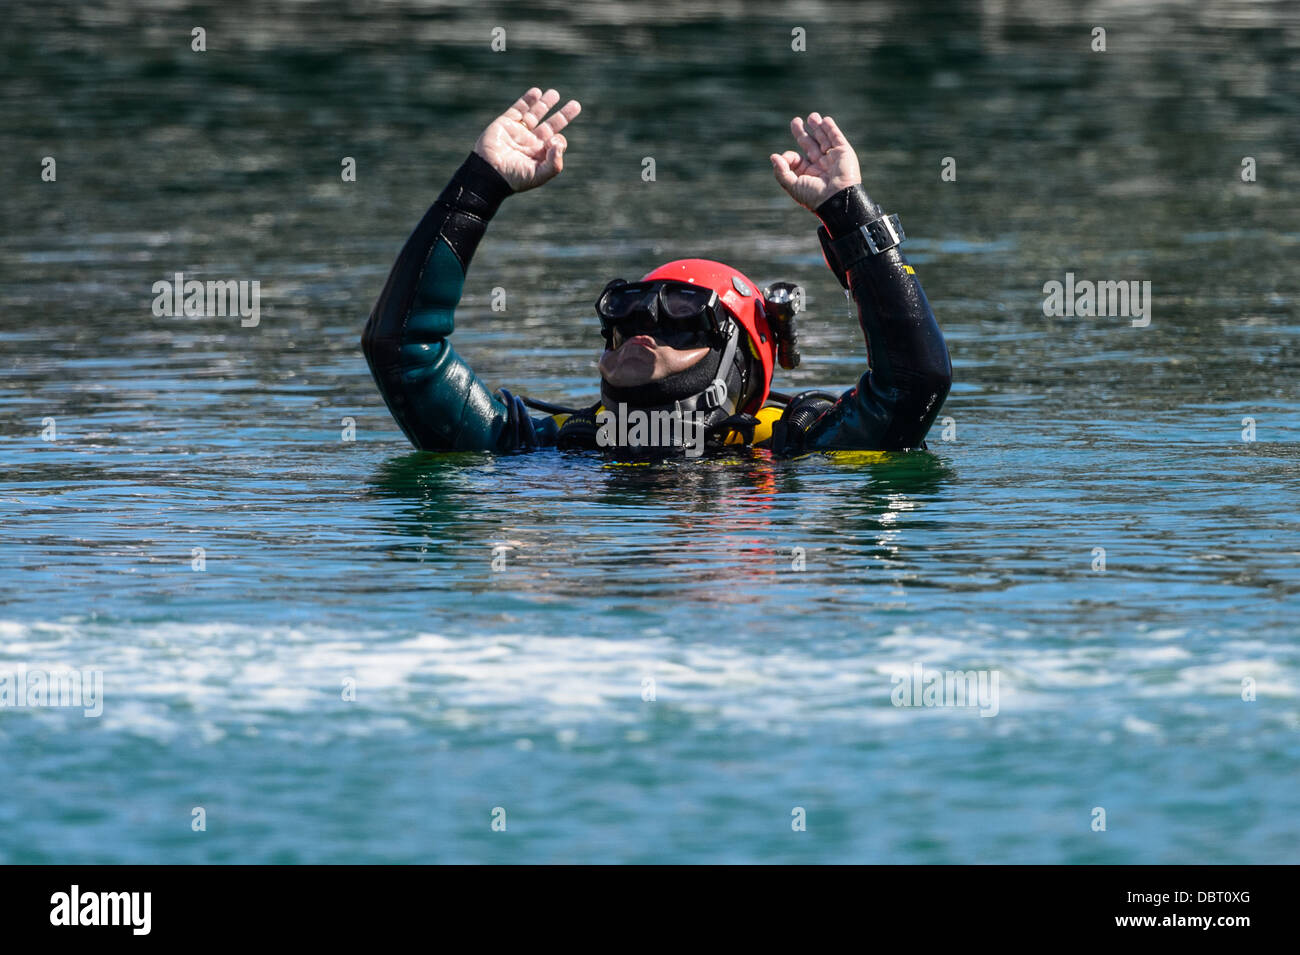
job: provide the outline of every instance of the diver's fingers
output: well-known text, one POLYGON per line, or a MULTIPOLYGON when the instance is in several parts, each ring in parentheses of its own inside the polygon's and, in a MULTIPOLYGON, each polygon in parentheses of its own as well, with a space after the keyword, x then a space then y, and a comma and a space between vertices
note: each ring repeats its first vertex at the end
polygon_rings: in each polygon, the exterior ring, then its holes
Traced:
POLYGON ((840 146, 849 147, 850 145, 847 139, 831 116, 825 116, 823 122, 824 127, 827 132, 831 148, 835 148, 840 146))
POLYGON ((774 175, 779 184, 789 192, 799 177, 793 170, 787 157, 792 153, 780 154, 773 153, 769 156, 773 166, 774 175))
POLYGON ((503 115, 517 122, 523 122, 525 116, 529 114, 532 107, 542 95, 542 91, 538 88, 534 87, 528 90, 507 109, 503 115))
POLYGON ((804 158, 798 153, 791 150, 780 154, 790 168, 796 175, 800 175, 804 173, 807 167, 804 158))
POLYGON ((531 129, 536 128, 546 114, 559 100, 559 93, 553 89, 548 89, 543 95, 532 104, 523 118, 524 125, 531 129))
POLYGON ((563 168, 564 153, 567 147, 567 141, 563 135, 556 134, 548 141, 546 149, 546 156, 538 170, 538 180, 539 184, 548 180, 559 174, 563 168))
POLYGON ((806 129, 803 119, 797 116, 791 120, 791 131, 797 143, 804 151, 809 161, 814 163, 822 156, 822 151, 815 140, 806 129))
POLYGON ((535 131, 536 135, 544 142, 549 142, 552 137, 564 129, 570 121, 578 116, 581 110, 581 105, 575 100, 570 100, 557 112, 553 114, 544 122, 539 125, 535 131))
POLYGON ((823 119, 819 113, 813 112, 808 115, 808 127, 811 134, 823 152, 827 152, 833 147, 823 119))

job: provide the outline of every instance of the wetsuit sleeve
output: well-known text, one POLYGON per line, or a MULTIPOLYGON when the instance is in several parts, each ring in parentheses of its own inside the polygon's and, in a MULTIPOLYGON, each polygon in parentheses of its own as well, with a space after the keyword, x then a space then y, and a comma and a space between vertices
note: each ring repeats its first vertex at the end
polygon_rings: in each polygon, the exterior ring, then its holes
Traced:
POLYGON ((547 443, 521 402, 504 391, 495 396, 447 341, 454 328, 454 310, 461 297, 469 263, 493 215, 512 190, 503 178, 482 158, 472 152, 411 234, 400 253, 366 325, 362 338, 362 349, 384 400, 402 430, 417 448, 428 450, 480 450, 505 451, 547 443))
MULTIPOLYGON (((868 352, 868 368, 855 387, 844 394, 809 427, 801 443, 807 450, 900 450, 920 447, 948 392, 952 382, 951 363, 944 338, 917 277, 898 246, 850 265, 845 280, 855 303, 868 352)), ((840 191, 815 210, 831 239, 839 238, 884 214, 859 185, 840 191)))

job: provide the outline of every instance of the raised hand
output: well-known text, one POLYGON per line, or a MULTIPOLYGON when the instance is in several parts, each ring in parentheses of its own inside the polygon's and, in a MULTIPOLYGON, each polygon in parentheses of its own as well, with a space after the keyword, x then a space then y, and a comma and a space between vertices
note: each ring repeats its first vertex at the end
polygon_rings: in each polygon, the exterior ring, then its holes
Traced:
POLYGON ((477 140, 473 151, 489 163, 508 183, 514 191, 520 192, 540 186, 561 172, 567 141, 560 133, 582 110, 577 100, 571 100, 548 119, 542 120, 561 98, 553 88, 543 93, 539 88, 531 88, 487 127, 477 140))
POLYGON ((775 177, 784 190, 799 204, 812 211, 827 199, 849 186, 861 183, 859 163, 851 146, 832 118, 814 112, 809 114, 807 122, 796 116, 790 121, 791 132, 804 155, 792 150, 770 156, 775 177))

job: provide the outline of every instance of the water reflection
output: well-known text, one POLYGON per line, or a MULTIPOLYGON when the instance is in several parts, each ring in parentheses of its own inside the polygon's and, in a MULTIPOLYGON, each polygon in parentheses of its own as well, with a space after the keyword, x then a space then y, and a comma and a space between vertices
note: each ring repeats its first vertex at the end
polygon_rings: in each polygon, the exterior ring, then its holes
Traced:
POLYGON ((686 601, 752 602, 781 577, 813 586, 829 576, 839 582, 860 572, 881 581, 880 571, 921 557, 926 524, 916 511, 939 500, 956 471, 932 453, 811 455, 798 461, 779 460, 763 449, 741 449, 703 460, 620 462, 592 452, 546 452, 495 459, 488 455, 411 453, 384 461, 369 482, 369 494, 400 505, 375 511, 386 552, 399 559, 454 566, 462 586, 475 591, 507 583, 514 592, 575 593, 613 597, 669 594, 686 601), (563 467, 563 487, 554 487, 556 466, 563 467), (545 500, 539 499, 539 485, 550 485, 545 500), (845 493, 844 477, 848 476, 854 489, 845 493), (519 508, 520 492, 531 502, 519 508))

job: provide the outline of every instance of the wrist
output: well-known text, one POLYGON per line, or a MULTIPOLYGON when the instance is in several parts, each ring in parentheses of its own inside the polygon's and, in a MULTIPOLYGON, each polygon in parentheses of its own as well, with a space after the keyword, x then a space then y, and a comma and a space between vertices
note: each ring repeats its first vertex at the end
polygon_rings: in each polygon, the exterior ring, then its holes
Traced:
POLYGON ((879 206, 869 198, 861 184, 855 184, 839 191, 819 205, 814 211, 832 238, 838 238, 883 215, 879 206))
POLYGON ((485 220, 490 219, 498 209, 505 198, 514 193, 507 181, 483 157, 472 151, 458 169, 436 201, 459 211, 466 212, 485 220))

